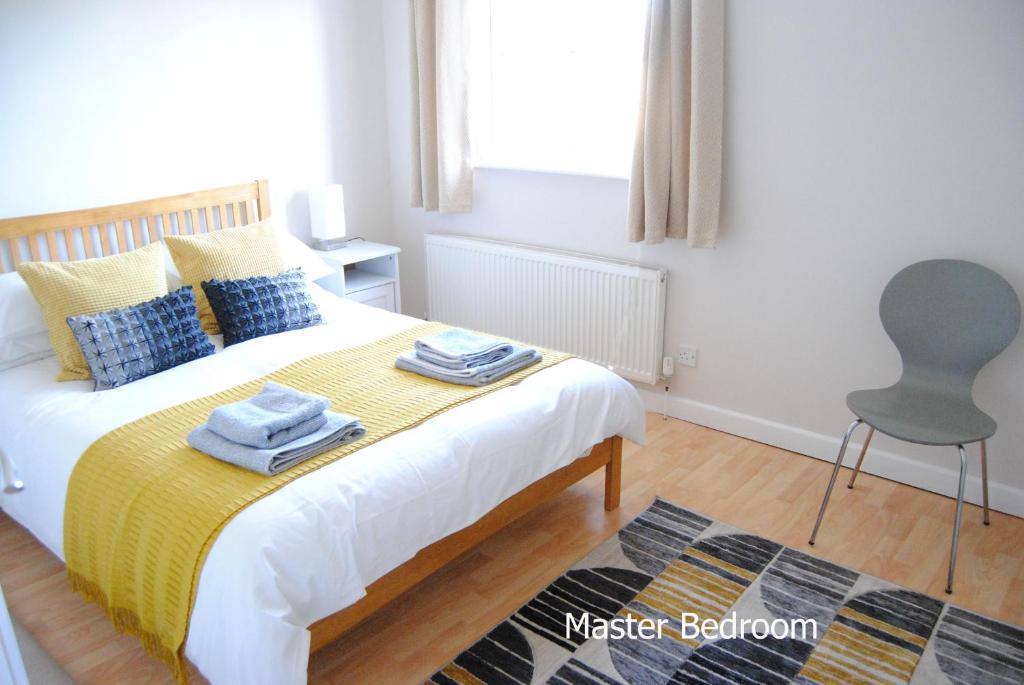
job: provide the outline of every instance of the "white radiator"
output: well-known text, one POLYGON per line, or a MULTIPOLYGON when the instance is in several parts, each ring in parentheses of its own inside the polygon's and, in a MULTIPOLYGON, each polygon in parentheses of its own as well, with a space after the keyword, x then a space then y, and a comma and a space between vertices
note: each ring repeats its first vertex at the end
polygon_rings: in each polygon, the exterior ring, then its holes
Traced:
POLYGON ((630 263, 503 242, 438 234, 425 235, 429 319, 511 338, 559 350, 608 366, 625 378, 651 384, 659 379, 662 359, 666 285, 666 271, 630 263))

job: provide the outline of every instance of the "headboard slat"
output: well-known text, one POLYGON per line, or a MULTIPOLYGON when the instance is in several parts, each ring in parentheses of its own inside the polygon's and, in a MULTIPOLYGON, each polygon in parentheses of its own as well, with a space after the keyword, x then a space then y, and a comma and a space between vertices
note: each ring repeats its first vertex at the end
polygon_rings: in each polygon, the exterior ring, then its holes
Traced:
POLYGON ((123 253, 127 251, 127 242, 124 230, 124 222, 119 220, 113 223, 116 242, 118 247, 118 252, 123 253))
POLYGON ((87 226, 82 226, 80 229, 84 248, 87 260, 96 257, 95 252, 91 227, 87 226))
POLYGON ((261 220, 270 216, 271 212, 269 186, 269 182, 265 179, 256 181, 258 190, 255 196, 255 200, 258 211, 258 218, 261 220))
POLYGON ((127 220, 128 226, 132 233, 133 243, 136 249, 142 246, 141 219, 130 219, 127 220))
POLYGON ((77 259, 77 252, 74 239, 74 229, 70 228, 66 228, 62 231, 66 248, 68 261, 73 261, 77 259))
POLYGON ((55 236, 55 231, 46 231, 45 236, 48 252, 48 258, 52 261, 57 261, 59 258, 55 236))
POLYGON ((100 238, 101 248, 103 255, 108 255, 112 254, 110 238, 107 224, 101 223, 96 225, 100 238))
MULTIPOLYGON (((151 243, 160 239, 157 216, 163 223, 163 232, 168 235, 208 232, 227 227, 224 208, 231 206, 235 226, 270 217, 269 185, 265 179, 253 182, 103 207, 5 219, 0 219, 0 244, 7 243, 10 255, 9 266, 14 269, 26 256, 34 260, 42 259, 40 244, 45 240, 49 259, 55 261, 64 258, 58 247, 57 234, 63 234, 68 260, 78 260, 83 250, 85 259, 116 253, 127 251, 130 244, 135 248, 142 247, 143 220, 151 243), (212 220, 211 208, 216 208, 219 225, 212 220), (99 234, 99 255, 97 251, 93 226, 99 234), (252 205, 258 210, 258 218, 249 210, 252 205), (28 243, 27 256, 23 251, 23 241, 28 243), (77 238, 80 234, 82 249, 78 249, 77 238), (205 219, 205 229, 200 217, 200 211, 205 219), (186 213, 191 221, 191 230, 186 219, 186 213), (111 228, 115 237, 111 240, 111 228)), ((0 273, 7 270, 8 263, 0 263, 0 273)))

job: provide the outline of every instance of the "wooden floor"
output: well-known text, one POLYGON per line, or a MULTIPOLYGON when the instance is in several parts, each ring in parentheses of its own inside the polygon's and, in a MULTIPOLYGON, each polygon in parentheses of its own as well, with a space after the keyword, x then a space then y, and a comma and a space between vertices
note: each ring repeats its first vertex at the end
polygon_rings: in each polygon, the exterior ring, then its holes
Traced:
MULTIPOLYGON (((855 490, 837 487, 816 547, 805 544, 831 467, 827 463, 676 420, 648 416, 648 446, 625 445, 621 509, 607 514, 602 507, 602 473, 595 474, 443 569, 363 625, 315 655, 310 662, 310 683, 414 683, 431 674, 640 512, 658 495, 701 513, 774 540, 946 600, 943 590, 954 505, 953 500, 871 476, 861 476, 855 490)), ((0 513, 0 579, 12 611, 77 681, 85 683, 172 682, 163 665, 148 658, 134 640, 116 634, 98 610, 68 592, 62 565, 10 519, 0 513)), ((979 508, 965 507, 954 604, 1017 624, 1024 624, 1024 520, 994 512, 991 527, 982 526, 979 508)))

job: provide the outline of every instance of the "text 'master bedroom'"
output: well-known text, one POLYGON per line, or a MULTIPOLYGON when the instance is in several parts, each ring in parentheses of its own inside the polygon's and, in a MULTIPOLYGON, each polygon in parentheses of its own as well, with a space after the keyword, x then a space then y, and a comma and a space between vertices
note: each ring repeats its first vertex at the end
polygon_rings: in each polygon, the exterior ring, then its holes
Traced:
POLYGON ((1024 1, 1006 0, 0 0, 0 685, 419 685, 1014 685, 1024 683, 1024 157, 1024 1))

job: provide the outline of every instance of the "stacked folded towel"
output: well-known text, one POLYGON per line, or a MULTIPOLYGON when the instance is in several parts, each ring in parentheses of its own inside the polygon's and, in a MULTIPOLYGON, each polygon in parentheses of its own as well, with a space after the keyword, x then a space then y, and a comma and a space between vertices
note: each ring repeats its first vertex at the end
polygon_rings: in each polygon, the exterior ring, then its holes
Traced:
POLYGON ((452 328, 441 333, 418 339, 413 346, 417 356, 426 361, 451 369, 462 370, 501 361, 513 353, 513 344, 498 340, 462 329, 452 328))
POLYGON ((440 333, 417 340, 413 351, 402 353, 396 360, 396 367, 445 382, 482 387, 541 360, 542 356, 536 349, 525 347, 462 329, 453 328, 440 333))
POLYGON ((261 391, 251 398, 219 407, 212 411, 207 422, 191 432, 187 439, 189 446, 216 458, 265 475, 274 475, 300 462, 341 445, 360 439, 367 432, 357 417, 327 411, 331 401, 322 396, 306 393, 272 382, 267 382, 261 391))

